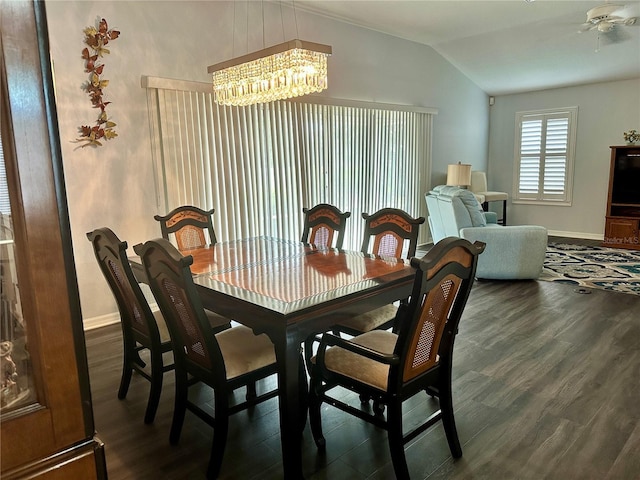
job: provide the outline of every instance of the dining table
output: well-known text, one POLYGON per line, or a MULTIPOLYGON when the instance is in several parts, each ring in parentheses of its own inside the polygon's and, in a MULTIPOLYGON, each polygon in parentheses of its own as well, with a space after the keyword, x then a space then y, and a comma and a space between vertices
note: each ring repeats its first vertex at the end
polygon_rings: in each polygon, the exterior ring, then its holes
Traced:
MULTIPOLYGON (((301 358, 301 346, 308 336, 326 331, 340 321, 394 302, 410 296, 415 270, 406 260, 382 257, 354 251, 320 248, 301 242, 263 236, 224 242, 180 253, 192 256, 191 274, 204 307, 249 327, 257 334, 265 333, 273 341, 276 356, 283 473, 285 479, 303 479, 301 430, 307 413, 306 371, 301 358)), ((130 262, 138 281, 145 281, 144 271, 138 257, 131 257, 130 262)))

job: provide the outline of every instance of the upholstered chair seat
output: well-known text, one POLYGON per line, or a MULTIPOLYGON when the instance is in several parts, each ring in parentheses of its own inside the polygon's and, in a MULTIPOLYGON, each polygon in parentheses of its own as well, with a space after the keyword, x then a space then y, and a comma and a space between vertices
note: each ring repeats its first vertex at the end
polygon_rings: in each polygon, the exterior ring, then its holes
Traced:
POLYGON ((359 315, 341 323, 341 325, 348 326, 351 331, 367 332, 374 329, 380 328, 381 325, 388 324, 389 320, 394 319, 398 308, 397 304, 390 304, 359 315))
POLYGON ((273 344, 266 334, 261 334, 256 336, 250 328, 243 326, 236 326, 216 334, 216 339, 225 362, 226 378, 229 380, 272 365, 276 363, 275 353, 273 344))
MULTIPOLYGON (((382 391, 386 391, 388 385, 389 366, 378 361, 370 359, 342 348, 331 348, 326 350, 325 359, 325 365, 327 369, 367 384, 382 391)), ((393 354, 397 339, 397 334, 384 330, 372 330, 353 338, 352 342, 382 354, 393 354)))

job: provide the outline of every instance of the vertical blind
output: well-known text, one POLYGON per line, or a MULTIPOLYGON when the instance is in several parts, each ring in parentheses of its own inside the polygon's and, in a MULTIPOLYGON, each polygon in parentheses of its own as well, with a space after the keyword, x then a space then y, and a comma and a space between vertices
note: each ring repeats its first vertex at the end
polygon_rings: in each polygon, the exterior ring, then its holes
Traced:
MULTIPOLYGON (((327 202, 353 214, 347 223, 344 248, 358 250, 360 246, 364 228, 361 212, 371 213, 385 207, 401 208, 414 216, 425 216, 424 194, 429 183, 431 132, 434 110, 408 107, 402 108, 353 102, 331 103, 324 99, 318 103, 307 101, 281 101, 244 107, 222 107, 215 104, 210 84, 143 77, 143 85, 147 88, 148 104, 158 191, 158 208, 163 213, 184 203, 214 209, 214 226, 219 239, 228 240, 263 235, 295 240, 300 238, 303 221, 302 208, 327 202)), ((420 241, 427 242, 427 229, 422 229, 420 241)))
POLYGON ((2 144, 2 139, 0 135, 0 214, 11 215, 11 209, 8 186, 7 182, 6 169, 4 160, 2 144))

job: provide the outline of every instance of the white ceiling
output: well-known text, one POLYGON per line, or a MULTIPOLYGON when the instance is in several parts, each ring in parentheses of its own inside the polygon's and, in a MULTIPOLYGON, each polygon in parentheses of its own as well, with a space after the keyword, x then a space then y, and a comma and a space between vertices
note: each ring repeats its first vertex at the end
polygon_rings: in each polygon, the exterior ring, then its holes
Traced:
MULTIPOLYGON (((299 8, 363 27, 430 46, 464 73, 490 96, 604 81, 640 77, 640 18, 633 26, 616 26, 611 35, 600 34, 599 52, 597 30, 578 33, 586 19, 587 10, 607 2, 572 0, 538 0, 534 1, 514 0, 488 1, 478 0, 297 0, 294 5, 299 8)), ((626 6, 623 11, 626 16, 640 16, 640 0, 608 2, 626 6)))

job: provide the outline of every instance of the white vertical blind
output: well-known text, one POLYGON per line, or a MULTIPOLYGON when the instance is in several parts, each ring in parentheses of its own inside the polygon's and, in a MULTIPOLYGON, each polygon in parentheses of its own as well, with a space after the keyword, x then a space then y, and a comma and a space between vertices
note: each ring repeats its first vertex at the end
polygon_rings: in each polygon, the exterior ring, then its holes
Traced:
MULTIPOLYGON (((295 240, 301 238, 302 209, 325 201, 353 214, 347 224, 344 248, 359 250, 363 233, 362 212, 371 213, 385 207, 401 208, 414 216, 425 216, 424 193, 428 190, 431 130, 433 111, 374 105, 312 103, 305 101, 285 101, 242 107, 222 107, 215 104, 209 84, 153 79, 147 83, 150 122, 159 196, 159 209, 161 214, 182 204, 191 204, 206 209, 215 207, 214 226, 219 239, 228 240, 263 235, 295 240)), ((427 233, 424 228, 420 240, 426 243, 427 233)))
POLYGON ((11 215, 11 208, 6 172, 5 164, 4 160, 2 144, 2 139, 0 135, 0 214, 11 215))

